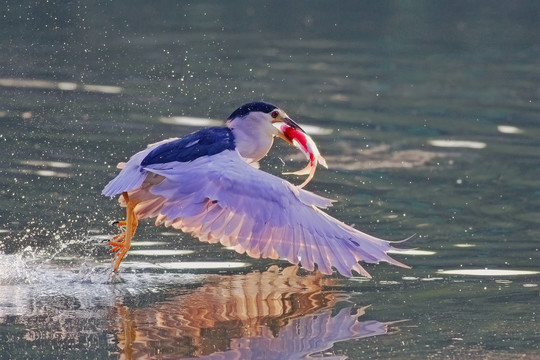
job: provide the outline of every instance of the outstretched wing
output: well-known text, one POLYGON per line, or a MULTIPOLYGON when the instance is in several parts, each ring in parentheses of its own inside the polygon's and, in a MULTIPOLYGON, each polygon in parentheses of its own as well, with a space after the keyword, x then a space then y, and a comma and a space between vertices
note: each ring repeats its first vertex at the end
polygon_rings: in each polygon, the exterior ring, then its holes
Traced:
MULTIPOLYGON (((316 263, 321 273, 330 274, 333 266, 344 276, 352 276, 352 270, 369 277, 358 261, 373 263, 384 261, 403 267, 408 267, 389 257, 385 252, 392 249, 390 242, 367 235, 339 221, 319 209, 331 206, 332 201, 300 188, 278 177, 254 168, 245 162, 235 150, 225 150, 211 156, 203 156, 187 162, 176 161, 138 166, 138 172, 147 178, 135 188, 122 187, 121 191, 129 191, 131 197, 140 201, 135 210, 138 218, 157 217, 156 223, 174 227, 193 234, 201 240, 233 247, 239 252, 244 252, 253 257, 285 258, 292 263, 301 265, 308 270, 313 270, 316 263)), ((113 190, 106 195, 113 195, 113 190)))

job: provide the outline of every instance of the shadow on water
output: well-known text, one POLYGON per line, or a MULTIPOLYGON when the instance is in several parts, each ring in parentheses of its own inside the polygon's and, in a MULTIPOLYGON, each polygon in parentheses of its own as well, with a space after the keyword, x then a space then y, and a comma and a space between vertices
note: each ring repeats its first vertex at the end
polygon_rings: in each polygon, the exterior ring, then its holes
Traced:
MULTIPOLYGON (((372 320, 360 321, 370 306, 355 306, 344 292, 335 290, 337 279, 316 274, 299 275, 295 266, 281 270, 274 266, 263 272, 255 271, 244 274, 206 274, 126 272, 109 281, 111 268, 102 264, 83 262, 71 267, 48 263, 27 253, 15 255, 1 255, 0 300, 0 353, 16 358, 40 358, 55 357, 104 358, 112 356, 124 359, 159 358, 256 359, 292 359, 309 358, 311 354, 322 354, 341 341, 366 338, 398 331, 397 323, 372 320)), ((342 359, 347 357, 333 355, 325 358, 342 359)))

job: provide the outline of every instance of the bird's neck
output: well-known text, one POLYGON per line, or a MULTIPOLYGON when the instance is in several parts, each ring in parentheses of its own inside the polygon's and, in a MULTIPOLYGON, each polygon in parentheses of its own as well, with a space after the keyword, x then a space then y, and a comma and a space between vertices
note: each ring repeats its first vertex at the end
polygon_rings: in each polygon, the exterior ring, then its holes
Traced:
POLYGON ((234 136, 235 146, 240 155, 249 163, 258 161, 264 157, 269 151, 272 146, 276 131, 270 123, 270 125, 262 123, 259 127, 256 123, 252 123, 247 126, 235 126, 234 122, 228 125, 232 130, 234 136))

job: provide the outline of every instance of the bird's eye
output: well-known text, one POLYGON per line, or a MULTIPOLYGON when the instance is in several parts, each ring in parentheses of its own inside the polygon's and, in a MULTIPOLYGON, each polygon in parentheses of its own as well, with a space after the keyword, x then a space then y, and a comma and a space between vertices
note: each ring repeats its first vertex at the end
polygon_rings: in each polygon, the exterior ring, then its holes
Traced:
POLYGON ((279 112, 277 111, 272 111, 271 116, 271 117, 275 119, 276 118, 279 116, 279 112))

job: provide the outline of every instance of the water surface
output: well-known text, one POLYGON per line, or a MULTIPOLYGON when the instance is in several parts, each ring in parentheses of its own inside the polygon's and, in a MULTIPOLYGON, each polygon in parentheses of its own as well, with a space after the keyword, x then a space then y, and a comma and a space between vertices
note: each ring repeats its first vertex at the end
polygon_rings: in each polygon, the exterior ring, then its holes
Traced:
MULTIPOLYGON (((540 217, 539 122, 540 45, 538 34, 540 8, 537 2, 445 2, 415 1, 332 5, 322 2, 158 2, 69 2, 8 1, 3 13, 0 64, 0 142, 3 155, 0 166, 0 359, 204 358, 213 359, 297 359, 321 356, 330 359, 462 359, 534 359, 539 352, 540 217), (116 202, 100 196, 101 188, 117 174, 116 165, 147 144, 216 124, 244 102, 263 99, 280 105, 302 125, 307 125, 331 169, 318 171, 308 189, 338 200, 329 213, 368 233, 395 241, 417 234, 403 246, 413 250, 393 256, 413 267, 409 271, 384 264, 366 266, 373 278, 325 276, 296 269, 281 261, 255 260, 225 248, 201 243, 189 236, 144 222, 139 230, 133 248, 116 278, 111 275, 111 254, 105 242, 119 230, 110 223, 123 215, 116 202)), ((261 168, 275 174, 304 167, 304 157, 285 143, 277 144, 261 168)), ((286 177, 299 185, 302 178, 286 177)))

